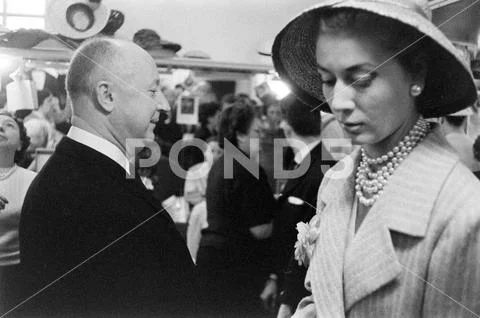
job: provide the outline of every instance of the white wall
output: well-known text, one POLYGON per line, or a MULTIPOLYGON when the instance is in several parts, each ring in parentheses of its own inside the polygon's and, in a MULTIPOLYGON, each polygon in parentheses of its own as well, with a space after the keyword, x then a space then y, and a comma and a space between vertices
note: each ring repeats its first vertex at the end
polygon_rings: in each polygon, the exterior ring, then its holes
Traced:
POLYGON ((268 39, 272 39, 279 30, 294 16, 317 1, 311 0, 151 0, 104 0, 103 3, 114 9, 122 11, 125 15, 125 24, 117 31, 116 36, 132 39, 135 32, 142 28, 153 28, 162 38, 181 44, 183 49, 179 53, 191 50, 202 50, 211 56, 213 60, 248 63, 269 63, 270 59, 260 55, 256 52, 268 39))

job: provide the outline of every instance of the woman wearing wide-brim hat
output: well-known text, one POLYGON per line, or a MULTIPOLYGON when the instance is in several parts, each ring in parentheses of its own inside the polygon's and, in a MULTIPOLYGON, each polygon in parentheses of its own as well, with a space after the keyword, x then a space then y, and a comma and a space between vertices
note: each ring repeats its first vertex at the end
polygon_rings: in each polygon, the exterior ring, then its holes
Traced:
POLYGON ((309 266, 305 284, 313 294, 300 302, 294 317, 472 317, 480 315, 480 184, 454 153, 436 125, 427 122, 424 118, 443 116, 460 110, 472 104, 476 98, 475 86, 467 66, 448 39, 430 21, 431 14, 426 0, 332 0, 322 2, 293 19, 276 37, 272 52, 275 68, 300 99, 314 107, 332 111, 353 143, 361 146, 326 174, 319 191, 318 212, 309 225, 299 225, 299 240, 296 244, 295 258, 309 266))

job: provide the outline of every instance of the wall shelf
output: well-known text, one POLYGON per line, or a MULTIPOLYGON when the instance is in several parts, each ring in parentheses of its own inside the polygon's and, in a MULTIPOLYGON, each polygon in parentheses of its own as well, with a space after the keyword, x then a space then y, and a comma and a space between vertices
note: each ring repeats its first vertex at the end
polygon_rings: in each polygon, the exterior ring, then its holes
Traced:
MULTIPOLYGON (((152 54, 158 67, 167 68, 175 68, 208 70, 218 72, 258 73, 269 73, 273 71, 273 65, 265 64, 255 64, 237 63, 216 61, 205 59, 188 58, 159 56, 158 54, 152 54)), ((23 49, 0 47, 0 55, 5 55, 17 57, 21 57, 32 60, 37 61, 68 64, 73 51, 66 49, 23 49)))

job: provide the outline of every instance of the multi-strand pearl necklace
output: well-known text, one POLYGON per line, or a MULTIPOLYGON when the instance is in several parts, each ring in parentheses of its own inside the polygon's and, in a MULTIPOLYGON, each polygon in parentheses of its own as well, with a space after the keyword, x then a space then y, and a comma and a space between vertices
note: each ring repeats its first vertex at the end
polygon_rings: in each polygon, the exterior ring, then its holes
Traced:
POLYGON ((356 181, 355 190, 361 204, 368 206, 373 205, 381 194, 389 179, 399 165, 408 155, 417 144, 428 134, 430 126, 428 122, 421 117, 406 136, 399 143, 399 144, 386 154, 376 158, 372 158, 368 156, 363 148, 361 148, 361 160, 356 175, 356 181))

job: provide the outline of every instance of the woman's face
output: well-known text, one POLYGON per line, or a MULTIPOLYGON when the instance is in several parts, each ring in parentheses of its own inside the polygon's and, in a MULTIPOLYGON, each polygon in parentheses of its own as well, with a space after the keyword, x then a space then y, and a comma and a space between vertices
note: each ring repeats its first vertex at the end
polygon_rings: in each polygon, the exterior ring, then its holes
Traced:
POLYGON ((281 121, 282 121, 282 114, 281 109, 279 104, 272 104, 267 110, 267 117, 272 126, 276 127, 275 128, 279 126, 281 121))
POLYGON ((21 148, 21 144, 20 131, 19 127, 15 121, 15 120, 8 116, 4 115, 0 115, 0 147, 1 151, 10 151, 14 153, 21 148))
POLYGON ((238 145, 239 149, 253 157, 258 156, 260 148, 259 145, 259 139, 261 135, 261 122, 259 118, 254 118, 250 127, 246 134, 238 134, 237 138, 238 140, 238 145))
POLYGON ((351 35, 325 33, 321 32, 317 40, 316 58, 323 84, 323 93, 331 109, 349 138, 355 144, 370 145, 388 149, 396 144, 407 133, 418 118, 418 114, 415 107, 414 99, 410 94, 410 87, 415 83, 412 78, 400 64, 397 59, 392 59, 393 53, 387 51, 382 48, 370 38, 351 35))

